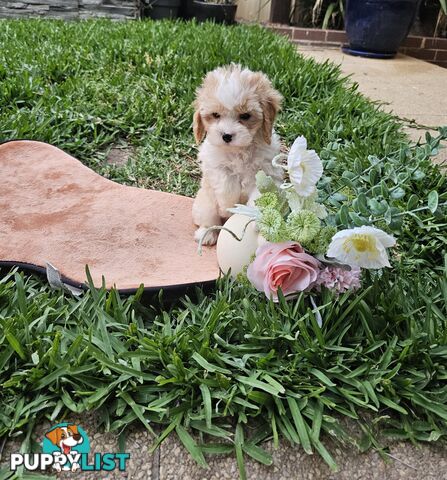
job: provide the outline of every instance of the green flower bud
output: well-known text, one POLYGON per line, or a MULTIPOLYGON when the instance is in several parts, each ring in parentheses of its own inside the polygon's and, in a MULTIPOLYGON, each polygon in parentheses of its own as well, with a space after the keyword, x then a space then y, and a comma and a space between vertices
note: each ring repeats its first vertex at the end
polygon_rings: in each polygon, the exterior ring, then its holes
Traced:
POLYGON ((296 241, 303 246, 313 241, 315 237, 319 234, 321 226, 320 221, 315 213, 307 210, 302 210, 293 212, 292 211, 287 220, 287 227, 288 235, 291 240, 296 241))
POLYGON ((257 225, 262 236, 267 240, 271 242, 279 242, 287 240, 287 231, 285 222, 279 211, 273 208, 264 208, 262 211, 261 216, 257 223, 257 225))
POLYGON ((309 243, 306 247, 311 253, 318 254, 326 254, 329 245, 331 241, 333 236, 337 233, 336 227, 330 226, 325 226, 320 229, 319 234, 315 237, 313 241, 309 243))
POLYGON ((278 207, 278 197, 276 193, 272 192, 267 192, 262 194, 259 198, 255 200, 255 204, 261 211, 265 208, 270 208, 277 209, 278 207))
POLYGON ((272 192, 276 192, 277 188, 272 178, 272 177, 266 175, 264 171, 260 170, 262 171, 257 172, 256 177, 256 185, 261 194, 263 193, 272 192))

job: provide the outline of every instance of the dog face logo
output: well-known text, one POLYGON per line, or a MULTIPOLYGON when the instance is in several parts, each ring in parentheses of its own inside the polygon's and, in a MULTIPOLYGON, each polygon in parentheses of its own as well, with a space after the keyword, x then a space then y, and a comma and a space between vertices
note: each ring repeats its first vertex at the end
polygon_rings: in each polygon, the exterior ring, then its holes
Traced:
POLYGON ((96 452, 90 457, 90 442, 87 434, 81 426, 70 422, 56 424, 44 434, 42 441, 42 453, 10 453, 10 469, 13 473, 20 469, 24 469, 28 471, 46 471, 51 468, 58 472, 98 472, 102 471, 111 472, 117 469, 122 472, 126 471, 126 466, 131 454, 123 452, 115 453, 106 452, 102 453, 96 452))
POLYGON ((90 450, 90 446, 88 438, 84 430, 78 425, 71 423, 61 423, 54 427, 45 434, 43 442, 43 453, 49 453, 53 455, 55 459, 52 467, 59 472, 63 470, 68 470, 75 471, 81 469, 80 460, 82 454, 88 454, 90 450))
POLYGON ((65 455, 69 454, 73 447, 83 442, 83 438, 79 432, 77 425, 70 424, 65 427, 57 427, 50 431, 45 435, 53 444, 60 448, 61 453, 64 453, 65 455))

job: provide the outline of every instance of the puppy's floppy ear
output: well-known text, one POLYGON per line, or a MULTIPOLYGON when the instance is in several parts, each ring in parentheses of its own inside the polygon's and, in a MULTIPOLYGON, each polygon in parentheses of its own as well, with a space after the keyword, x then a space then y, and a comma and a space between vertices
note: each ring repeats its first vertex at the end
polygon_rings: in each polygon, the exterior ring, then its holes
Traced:
POLYGON ((200 144, 204 137, 206 132, 204 124, 199 110, 197 109, 194 114, 193 121, 193 130, 195 138, 197 144, 200 144))
POLYGON ((263 114, 263 120, 262 131, 264 140, 267 144, 271 143, 273 124, 277 114, 281 108, 282 96, 278 91, 274 89, 270 81, 266 75, 261 72, 255 72, 250 79, 250 84, 254 87, 259 99, 263 114))
POLYGON ((263 131, 263 137, 266 143, 270 145, 272 135, 273 125, 275 118, 279 111, 281 106, 282 96, 270 85, 265 97, 261 99, 261 105, 263 113, 263 123, 262 127, 263 131))
POLYGON ((60 429, 59 427, 52 430, 45 435, 54 445, 59 446, 60 438, 61 440, 61 427, 60 429))

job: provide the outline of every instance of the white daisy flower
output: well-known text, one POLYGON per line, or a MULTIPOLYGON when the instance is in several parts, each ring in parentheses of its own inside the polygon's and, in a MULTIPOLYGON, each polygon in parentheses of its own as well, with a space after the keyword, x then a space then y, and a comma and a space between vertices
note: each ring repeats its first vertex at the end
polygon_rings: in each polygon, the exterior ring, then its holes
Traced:
POLYGON ((307 197, 313 194, 316 188, 316 184, 323 174, 323 166, 320 158, 314 150, 307 150, 307 142, 304 136, 300 136, 294 141, 287 158, 287 164, 290 181, 298 194, 303 197, 307 197))
POLYGON ((336 233, 333 237, 328 249, 327 256, 334 258, 341 263, 356 267, 371 269, 378 269, 390 265, 386 249, 392 247, 396 244, 395 238, 381 230, 374 227, 367 226, 355 227, 357 228, 343 230, 336 233))

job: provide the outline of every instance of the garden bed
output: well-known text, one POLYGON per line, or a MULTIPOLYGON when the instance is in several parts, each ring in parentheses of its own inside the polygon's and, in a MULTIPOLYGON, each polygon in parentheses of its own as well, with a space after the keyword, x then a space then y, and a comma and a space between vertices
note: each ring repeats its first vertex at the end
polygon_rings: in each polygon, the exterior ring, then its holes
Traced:
POLYGON ((320 185, 321 193, 336 210, 343 202, 354 215, 341 218, 348 227, 361 216, 397 236, 398 249, 391 259, 392 268, 368 278, 362 290, 335 298, 325 291, 318 300, 323 323, 319 328, 316 312, 303 293, 294 301, 269 302, 252 288, 223 278, 215 293, 182 299, 174 306, 139 304, 139 293, 128 300, 94 287, 79 299, 52 290, 38 278, 3 271, 0 286, 0 437, 26 432, 44 417, 60 420, 68 413, 96 410, 104 428, 122 433, 126 426, 138 422, 151 431, 159 425, 163 433, 154 440, 153 448, 175 431, 195 460, 205 466, 207 453, 234 453, 244 478, 244 455, 269 464, 272 456, 261 448, 263 440, 283 438, 319 455, 335 470, 335 462, 324 444, 327 435, 362 449, 379 446, 367 420, 372 414, 383 435, 414 441, 442 441, 447 431, 447 326, 445 306, 447 301, 445 216, 446 180, 430 159, 447 135, 445 128, 421 146, 409 146, 398 120, 362 97, 340 74, 336 66, 304 60, 287 40, 259 27, 222 27, 209 24, 144 22, 121 24, 104 21, 69 23, 42 21, 7 21, 0 33, 0 132, 4 139, 27 138, 54 143, 106 177, 121 183, 191 195, 198 189, 199 172, 191 128, 193 94, 205 73, 219 65, 234 61, 267 73, 286 100, 276 130, 289 145, 300 133, 321 156, 328 179, 320 185), (127 165, 109 165, 106 160, 109 147, 122 141, 134 148, 127 165), (340 415, 358 420, 364 436, 352 439, 339 422, 340 415))

